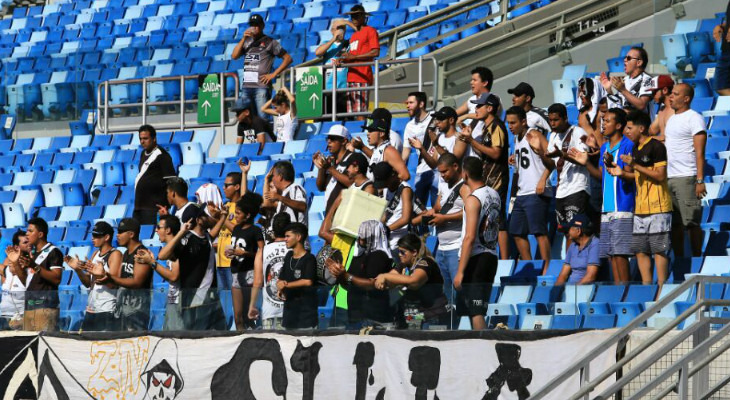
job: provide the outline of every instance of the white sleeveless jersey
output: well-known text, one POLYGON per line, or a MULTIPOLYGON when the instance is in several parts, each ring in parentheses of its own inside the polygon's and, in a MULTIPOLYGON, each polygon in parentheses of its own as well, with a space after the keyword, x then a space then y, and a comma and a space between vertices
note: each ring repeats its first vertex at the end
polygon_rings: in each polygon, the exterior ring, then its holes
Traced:
POLYGON ((363 191, 368 185, 372 184, 372 180, 368 179, 364 181, 363 182, 360 186, 355 183, 354 182, 351 186, 352 188, 357 189, 363 191))
MULTIPOLYGON (((386 188, 383 192, 383 197, 388 201, 385 212, 388 218, 385 224, 387 227, 402 218, 403 214, 403 200, 401 194, 404 188, 410 188, 409 182, 402 182, 398 189, 392 192, 386 188)), ((408 223, 402 227, 391 231, 390 238, 390 244, 391 248, 396 248, 399 239, 408 233, 408 223)))
MULTIPOLYGON (((105 285, 94 282, 93 287, 90 289, 87 306, 87 311, 93 313, 112 312, 116 309, 117 289, 111 289, 105 285)), ((102 256, 98 250, 92 259, 92 263, 97 263, 102 264, 105 271, 109 273, 108 258, 114 250, 112 250, 102 256)))
MULTIPOLYGON (((369 164, 371 167, 383 161, 384 161, 384 153, 386 148, 391 145, 390 141, 386 141, 374 148, 372 154, 370 158, 370 162, 369 164)), ((369 168, 367 175, 368 179, 373 180, 372 172, 369 168)))
POLYGON ((17 314, 18 315, 22 316, 25 309, 25 295, 27 286, 32 278, 32 274, 27 274, 26 282, 22 282, 19 277, 12 273, 9 266, 6 266, 4 270, 5 276, 5 280, 2 286, 2 295, 0 301, 0 316, 10 318, 17 314))
MULTIPOLYGON (((470 195, 478 199, 480 203, 479 223, 477 227, 477 235, 473 244, 470 256, 475 256, 486 252, 496 256, 499 230, 499 222, 501 206, 501 200, 499 194, 493 189, 487 186, 484 186, 473 191, 470 195)), ((463 220, 461 237, 464 238, 466 234, 467 216, 465 210, 462 220, 463 220)))
MULTIPOLYGON (((521 196, 535 194, 535 190, 546 168, 543 163, 541 158, 533 151, 527 140, 527 133, 515 145, 515 162, 518 169, 518 187, 517 196, 521 196)), ((546 192, 551 186, 549 178, 546 183, 546 192)))

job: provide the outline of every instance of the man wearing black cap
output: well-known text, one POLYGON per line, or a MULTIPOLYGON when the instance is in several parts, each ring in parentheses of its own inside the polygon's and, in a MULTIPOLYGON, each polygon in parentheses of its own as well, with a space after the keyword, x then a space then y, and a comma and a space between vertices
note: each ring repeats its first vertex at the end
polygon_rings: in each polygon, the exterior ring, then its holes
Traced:
MULTIPOLYGON (((357 138, 351 141, 351 148, 361 150, 370 160, 370 165, 372 166, 383 161, 387 162, 397 173, 399 178, 404 181, 410 180, 410 174, 395 143, 391 142, 395 137, 394 133, 390 128, 392 115, 387 109, 377 108, 369 117, 369 123, 362 127, 368 131, 368 143, 372 148, 366 147, 361 140, 357 138)), ((367 177, 372 178, 371 172, 367 177)))
MULTIPOLYGON (((366 25, 368 14, 362 5, 357 4, 352 7, 350 11, 345 14, 350 15, 355 32, 351 35, 349 49, 347 53, 337 61, 337 64, 356 63, 364 63, 373 61, 379 56, 380 52, 379 37, 377 32, 373 27, 366 25)), ((355 67, 348 67, 348 72, 347 76, 348 88, 358 88, 373 85, 373 72, 371 66, 357 66, 355 67)), ((347 105, 347 113, 368 112, 369 94, 367 90, 361 90, 348 92, 347 105)), ((358 116, 359 121, 365 118, 358 116)))
POLYGON ((533 87, 529 84, 525 82, 520 82, 517 86, 511 89, 508 89, 508 93, 512 95, 512 105, 523 108, 526 112, 527 118, 528 129, 532 129, 537 130, 544 134, 546 134, 551 131, 546 110, 536 107, 532 104, 535 98, 535 93, 533 87))
MULTIPOLYGON (((352 183, 349 187, 354 189, 361 190, 373 195, 377 195, 377 191, 374 186, 372 181, 367 178, 367 174, 369 167, 369 163, 366 157, 360 153, 351 153, 346 162, 344 173, 352 183)), ((319 235, 328 243, 332 242, 335 233, 331 231, 331 224, 342 197, 340 192, 333 201, 333 203, 326 213, 325 218, 320 228, 319 235)))
POLYGON ((433 168, 437 168, 438 161, 440 156, 445 153, 451 153, 453 154, 458 136, 456 129, 456 122, 458 118, 456 111, 451 107, 446 106, 433 113, 434 125, 436 129, 426 129, 432 144, 433 151, 423 151, 423 144, 417 139, 411 139, 411 146, 419 151, 426 163, 433 168))
MULTIPOLYGON (((271 91, 271 82, 292 64, 292 58, 281 46, 279 42, 264 34, 264 20, 259 14, 251 14, 249 21, 249 28, 245 30, 242 38, 233 50, 232 59, 236 60, 245 55, 244 66, 241 76, 242 88, 241 96, 255 104, 254 112, 258 113, 262 106, 268 101, 271 91), (275 71, 271 72, 275 57, 281 57, 283 61, 275 71)), ((258 115, 264 118, 264 113, 258 115)))
POLYGON ((211 226, 210 219, 205 213, 205 208, 198 204, 191 204, 184 212, 181 219, 183 223, 179 232, 160 251, 158 258, 164 260, 179 261, 179 288, 181 292, 180 302, 183 325, 186 330, 220 330, 225 329, 225 320, 216 290, 215 255, 212 246, 212 240, 208 234, 207 229, 211 226))
POLYGON ((118 329, 117 325, 118 321, 114 314, 117 302, 117 286, 111 282, 99 283, 87 270, 97 263, 109 274, 120 278, 122 259, 122 253, 111 246, 114 233, 113 227, 106 222, 101 221, 96 223, 92 231, 92 242, 97 249, 94 253, 90 262, 81 261, 77 256, 73 258, 66 256, 65 260, 77 274, 84 286, 90 288, 85 315, 81 331, 114 331, 118 329))
POLYGON ((139 222, 132 218, 125 218, 120 221, 117 230, 117 240, 120 247, 127 248, 122 259, 120 276, 116 276, 105 270, 101 264, 94 264, 91 272, 97 283, 107 283, 119 286, 117 293, 117 303, 115 311, 115 317, 119 318, 119 326, 122 331, 142 331, 148 329, 150 305, 150 292, 153 274, 148 266, 135 260, 135 256, 142 250, 146 250, 139 240, 140 226, 139 222))
POLYGON ((165 179, 177 175, 170 156, 168 152, 157 145, 155 128, 150 125, 143 125, 138 130, 140 145, 143 151, 140 157, 138 174, 135 180, 134 218, 146 225, 154 224, 157 220, 158 205, 167 205, 165 193, 165 179))
POLYGON ((390 249, 397 249, 397 244, 399 239, 408 233, 408 228, 412 218, 426 210, 421 206, 414 204, 414 198, 413 191, 407 181, 401 181, 391 166, 386 162, 380 162, 372 167, 374 177, 373 182, 376 189, 383 190, 383 196, 387 202, 386 210, 383 216, 382 221, 390 231, 390 249))
POLYGON ((237 130, 237 144, 252 143, 259 143, 259 147, 258 154, 260 154, 266 142, 272 141, 273 136, 273 132, 270 125, 253 110, 253 106, 249 99, 243 97, 238 99, 230 111, 235 112, 238 123, 237 130))
POLYGON ((500 259, 507 259, 509 255, 509 248, 506 219, 506 202, 509 183, 509 167, 508 163, 509 153, 509 145, 506 127, 504 123, 497 115, 500 105, 500 100, 495 94, 485 93, 473 102, 476 104, 475 117, 470 125, 464 128, 459 136, 460 140, 456 142, 455 152, 463 154, 467 146, 471 146, 471 152, 482 160, 484 173, 484 180, 486 184, 497 192, 502 200, 501 207, 502 212, 499 223, 499 233, 500 259))

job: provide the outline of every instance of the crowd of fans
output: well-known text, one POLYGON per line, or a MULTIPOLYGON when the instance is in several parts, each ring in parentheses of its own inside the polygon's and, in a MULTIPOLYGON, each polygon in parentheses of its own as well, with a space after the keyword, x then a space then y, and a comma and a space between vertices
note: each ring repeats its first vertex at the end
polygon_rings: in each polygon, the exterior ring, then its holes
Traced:
MULTIPOLYGON (((226 329, 218 289, 231 289, 236 329, 308 329, 317 327, 322 294, 338 298, 331 325, 348 327, 419 328, 453 323, 452 314, 468 316, 474 329, 484 329, 487 306, 499 259, 509 259, 512 239, 520 260, 529 260, 537 253, 547 271, 552 249, 548 226, 554 219, 566 242, 566 258, 556 283, 586 284, 610 275, 600 267, 608 264, 614 283, 630 282, 629 258, 636 258, 643 283, 667 280, 669 251, 684 256, 684 233, 688 231, 693 255, 701 254, 701 198, 705 195, 704 172, 706 133, 704 117, 690 108, 694 89, 665 75, 650 77, 645 71, 650 56, 637 46, 624 57, 625 77, 591 77, 579 81, 578 124, 570 124, 565 104, 553 104, 545 110, 533 106, 537 93, 524 81, 509 90, 513 105, 507 108, 491 90, 494 78, 488 67, 473 68, 470 86, 473 95, 458 108, 444 107, 429 113, 426 93, 412 91, 405 100, 410 119, 402 133, 391 130, 391 113, 385 109, 373 110, 363 128, 367 133, 367 144, 338 124, 325 133, 328 154, 313 154, 317 186, 325 195, 325 217, 318 234, 326 243, 317 256, 310 253, 307 192, 297 182, 292 162, 278 160, 264 178, 263 196, 248 189, 250 163, 239 161, 240 172, 228 173, 222 188, 207 184, 197 191, 198 203, 189 202, 187 181, 175 176, 170 155, 156 143, 156 130, 147 124, 138 130, 143 150, 137 179, 134 217, 121 220, 116 229, 116 241, 124 253, 112 246, 115 229, 104 221, 95 224, 91 233, 96 250, 89 260, 65 256, 47 240, 48 223, 36 217, 28 221, 27 230, 15 233, 2 268, 3 294, 0 309, 4 329, 53 330, 57 324, 59 303, 58 289, 65 261, 90 291, 82 330, 146 330, 150 319, 150 290, 154 272, 169 282, 164 328, 171 330, 226 329), (351 257, 336 255, 334 218, 348 188, 384 198, 386 205, 382 218, 361 223, 351 257), (164 246, 156 256, 140 242, 140 224, 156 224, 156 234, 164 246), (439 239, 434 255, 427 250, 423 238, 432 233, 439 239), (419 156, 414 178, 406 165, 413 153, 419 156), (538 249, 530 249, 529 234, 535 236, 538 249)), ((239 142, 291 141, 296 128, 296 109, 293 95, 284 89, 268 100, 270 82, 285 69, 290 59, 276 41, 263 35, 263 19, 253 14, 250 28, 234 52, 234 58, 246 56, 243 99, 233 107, 238 117, 239 142), (270 73, 273 56, 284 56, 283 66, 270 73), (267 113, 275 116, 273 124, 266 120, 267 113)), ((333 24, 333 39, 317 50, 330 62, 344 64, 377 58, 377 33, 367 27, 364 9, 354 6, 351 21, 333 24), (348 43, 343 37, 346 26, 355 30, 348 43)), ((371 67, 348 68, 347 86, 360 87, 373 83, 371 67)), ((367 90, 346 93, 347 112, 367 111, 367 90)))

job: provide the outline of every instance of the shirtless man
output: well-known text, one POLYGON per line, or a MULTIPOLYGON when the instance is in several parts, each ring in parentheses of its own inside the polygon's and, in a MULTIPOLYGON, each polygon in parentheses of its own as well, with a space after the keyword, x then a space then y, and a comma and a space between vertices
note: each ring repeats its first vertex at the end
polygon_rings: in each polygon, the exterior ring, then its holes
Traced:
POLYGON ((670 104, 670 95, 674 86, 674 82, 669 75, 660 75, 652 79, 652 88, 650 89, 653 94, 653 99, 655 103, 660 105, 660 110, 658 111, 649 131, 650 135, 655 135, 657 140, 664 141, 665 139, 664 135, 667 122, 671 116, 675 114, 675 113, 670 104))

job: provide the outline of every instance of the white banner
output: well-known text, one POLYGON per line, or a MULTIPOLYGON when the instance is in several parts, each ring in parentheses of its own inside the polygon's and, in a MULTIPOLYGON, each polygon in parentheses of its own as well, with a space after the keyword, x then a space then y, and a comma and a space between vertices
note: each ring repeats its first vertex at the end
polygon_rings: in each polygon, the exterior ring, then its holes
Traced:
MULTIPOLYGON (((42 337, 38 344, 39 375, 39 399, 107 399, 111 400, 162 399, 356 399, 524 399, 581 357, 588 353, 614 331, 585 332, 539 340, 503 341, 480 339, 411 340, 385 335, 365 335, 297 336, 269 333, 198 339, 163 338, 147 336, 101 341, 51 337, 42 337)), ((615 348, 611 348, 591 365, 591 376, 596 376, 615 362, 615 348)), ((577 390, 580 378, 576 375, 551 394, 551 399, 562 400, 577 390)), ((455 335, 434 333, 429 338, 449 338, 455 335)))

